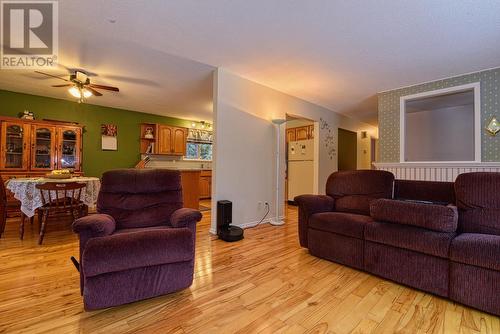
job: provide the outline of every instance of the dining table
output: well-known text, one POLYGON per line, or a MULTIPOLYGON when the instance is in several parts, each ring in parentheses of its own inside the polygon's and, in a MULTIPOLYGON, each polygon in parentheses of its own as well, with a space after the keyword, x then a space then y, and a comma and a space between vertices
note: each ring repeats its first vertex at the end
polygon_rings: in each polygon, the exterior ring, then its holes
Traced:
POLYGON ((9 179, 6 183, 6 188, 12 192, 15 198, 19 200, 21 204, 21 212, 28 217, 34 217, 36 209, 43 205, 42 198, 40 190, 36 188, 36 185, 51 182, 61 183, 66 182, 72 182, 85 183, 86 185, 83 192, 82 191, 81 199, 83 203, 90 207, 94 207, 96 203, 100 187, 100 179, 96 177, 91 177, 79 176, 65 179, 56 179, 44 177, 15 178, 9 179))

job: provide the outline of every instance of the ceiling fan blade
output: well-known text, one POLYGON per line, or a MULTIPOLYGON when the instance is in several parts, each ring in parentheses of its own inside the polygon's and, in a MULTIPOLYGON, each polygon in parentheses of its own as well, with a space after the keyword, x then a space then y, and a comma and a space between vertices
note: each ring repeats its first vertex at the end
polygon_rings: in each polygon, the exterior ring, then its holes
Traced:
POLYGON ((50 74, 39 71, 33 71, 36 73, 51 77, 59 79, 65 81, 70 81, 68 80, 63 78, 50 74))
POLYGON ((73 84, 63 84, 59 85, 52 85, 52 87, 66 87, 73 86, 73 84))
POLYGON ((103 94, 92 88, 88 86, 85 86, 85 89, 89 90, 94 96, 102 96, 103 94))
POLYGON ((115 87, 102 85, 95 84, 91 84, 86 87, 91 87, 101 89, 108 90, 112 91, 119 92, 119 88, 115 87))

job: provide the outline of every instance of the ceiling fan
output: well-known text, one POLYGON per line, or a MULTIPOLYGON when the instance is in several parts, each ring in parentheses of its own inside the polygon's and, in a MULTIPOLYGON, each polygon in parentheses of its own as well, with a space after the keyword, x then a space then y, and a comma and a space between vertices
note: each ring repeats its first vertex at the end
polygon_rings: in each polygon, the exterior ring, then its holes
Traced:
POLYGON ((67 84, 52 85, 52 87, 69 87, 68 92, 74 97, 79 99, 78 101, 80 104, 83 100, 92 96, 100 96, 104 95, 97 90, 98 89, 119 92, 119 89, 116 87, 94 84, 90 82, 90 79, 87 74, 81 71, 77 70, 70 74, 69 79, 62 78, 62 77, 46 73, 39 71, 35 71, 36 73, 55 78, 68 82, 67 84))

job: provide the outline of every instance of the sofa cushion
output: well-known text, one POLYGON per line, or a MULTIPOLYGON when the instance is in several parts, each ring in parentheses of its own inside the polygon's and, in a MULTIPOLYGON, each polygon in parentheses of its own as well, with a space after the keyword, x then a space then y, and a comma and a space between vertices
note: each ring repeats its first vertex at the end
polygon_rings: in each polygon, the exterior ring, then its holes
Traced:
POLYGON ((365 239, 370 241, 423 253, 426 254, 444 258, 448 258, 448 253, 451 241, 455 237, 456 233, 451 233, 437 232, 413 226, 379 222, 374 222, 371 224, 367 224, 364 235, 365 239))
POLYGON ((454 183, 450 182, 425 181, 409 180, 404 180, 396 179, 394 185, 394 198, 399 199, 427 201, 444 204, 444 205, 451 204, 455 204, 456 200, 455 198, 454 183))
POLYGON ((451 244, 450 255, 450 259, 455 262, 472 265, 489 269, 500 271, 500 236, 484 234, 465 233, 456 237, 451 244))
POLYGON ((377 221, 387 222, 415 226, 440 232, 455 232, 457 228, 458 215, 456 207, 451 205, 446 206, 442 205, 426 204, 396 200, 380 199, 372 202, 370 208, 370 213, 373 219, 377 221))
POLYGON ((458 176, 455 182, 455 189, 459 214, 459 231, 463 233, 476 233, 500 235, 500 200, 498 192, 500 188, 500 173, 486 172, 477 172, 475 173, 465 173, 458 176))
POLYGON ((353 213, 358 214, 369 215, 370 209, 369 207, 372 200, 380 198, 392 198, 393 190, 394 176, 391 172, 376 170, 358 170, 356 171, 346 171, 336 172, 330 175, 327 181, 326 188, 326 194, 335 199, 335 211, 353 213))
POLYGON ((108 236, 93 238, 88 241, 83 252, 81 261, 83 272, 86 278, 106 273, 122 271, 137 268, 172 263, 191 261, 194 256, 194 242, 192 232, 187 228, 168 228, 160 229, 145 228, 140 231, 137 229, 132 231, 130 230, 108 236))
POLYGON ((363 239, 365 225, 369 224, 373 222, 372 218, 368 216, 356 214, 339 212, 327 212, 323 213, 317 213, 311 216, 309 223, 309 227, 318 230, 340 234, 345 236, 354 237, 359 239, 363 239))
POLYGON ((153 226, 168 225, 173 212, 183 207, 181 176, 179 171, 159 169, 120 169, 105 172, 102 177, 101 186, 97 202, 97 211, 112 216, 115 220, 117 229, 148 227, 153 226))

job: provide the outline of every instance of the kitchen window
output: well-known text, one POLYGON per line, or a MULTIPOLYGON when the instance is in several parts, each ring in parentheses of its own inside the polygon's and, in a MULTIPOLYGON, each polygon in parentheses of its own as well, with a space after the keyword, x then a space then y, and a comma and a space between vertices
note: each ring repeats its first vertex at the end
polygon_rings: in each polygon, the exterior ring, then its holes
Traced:
POLYGON ((211 161, 212 159, 212 144, 210 143, 204 143, 188 142, 187 145, 186 155, 186 159, 205 160, 211 161))

